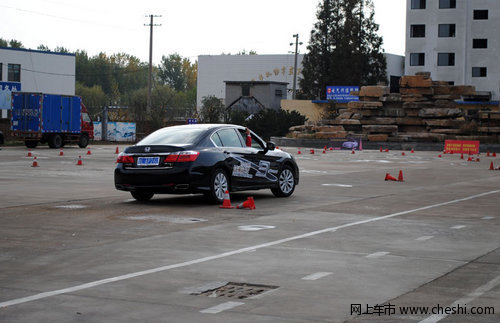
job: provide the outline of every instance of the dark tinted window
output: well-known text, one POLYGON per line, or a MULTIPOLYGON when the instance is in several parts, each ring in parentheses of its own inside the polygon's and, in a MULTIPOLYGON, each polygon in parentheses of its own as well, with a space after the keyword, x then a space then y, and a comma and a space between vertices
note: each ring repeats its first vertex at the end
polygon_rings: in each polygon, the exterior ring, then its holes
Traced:
POLYGON ((454 66, 455 64, 455 54, 453 53, 438 53, 438 66, 454 66))
POLYGON ((20 82, 21 78, 20 79, 21 69, 19 64, 8 64, 8 81, 16 82, 20 82))
POLYGON ((487 48, 488 46, 488 40, 486 39, 473 39, 473 48, 487 48))
POLYGON ((426 9, 426 0, 411 0, 411 9, 426 9))
POLYGON ((442 9, 456 8, 456 0, 439 0, 439 8, 442 9))
POLYGON ((244 86, 242 86, 242 96, 250 96, 250 87, 246 85, 244 86))
POLYGON ((425 54, 423 53, 411 53, 410 56, 410 66, 424 66, 425 64, 425 54))
POLYGON ((438 29, 438 36, 441 37, 455 37, 455 28, 456 30, 455 24, 439 24, 438 29))
POLYGON ((149 135, 138 143, 138 145, 187 145, 194 144, 199 139, 200 135, 206 131, 205 129, 194 128, 190 127, 182 127, 174 126, 160 129, 156 131, 149 135))
POLYGON ((473 67, 472 70, 472 77, 486 77, 487 75, 487 68, 485 67, 473 67))
POLYGON ((425 37, 425 25, 411 25, 410 28, 410 37, 425 37))
POLYGON ((214 133, 211 137, 212 141, 214 142, 216 146, 221 147, 223 146, 222 142, 220 138, 217 133, 214 133))
POLYGON ((488 10, 474 10, 474 20, 487 20, 488 18, 488 10))
POLYGON ((238 134, 234 129, 230 128, 231 129, 223 129, 218 131, 217 133, 219 136, 223 146, 226 147, 243 147, 243 145, 238 134))

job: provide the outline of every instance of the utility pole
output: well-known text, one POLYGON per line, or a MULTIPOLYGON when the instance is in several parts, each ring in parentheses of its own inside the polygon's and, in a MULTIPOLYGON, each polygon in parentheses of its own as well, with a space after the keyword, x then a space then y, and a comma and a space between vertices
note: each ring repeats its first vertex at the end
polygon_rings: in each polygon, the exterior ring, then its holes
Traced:
MULTIPOLYGON (((301 42, 299 43, 299 34, 294 34, 293 37, 296 38, 295 45, 295 50, 294 55, 295 53, 294 64, 294 71, 293 82, 292 99, 295 100, 296 98, 296 87, 297 67, 297 62, 298 50, 298 46, 299 44, 302 45, 303 43, 301 42)), ((292 44, 294 43, 290 43, 290 46, 294 45, 292 44)))
POLYGON ((153 24, 153 18, 156 17, 161 17, 161 15, 151 15, 153 14, 149 15, 150 19, 150 23, 149 25, 145 24, 144 26, 150 26, 150 36, 149 57, 149 68, 148 87, 148 91, 147 104, 146 113, 148 116, 151 112, 152 102, 151 98, 152 86, 152 63, 153 41, 153 27, 156 26, 161 26, 161 24, 153 24))

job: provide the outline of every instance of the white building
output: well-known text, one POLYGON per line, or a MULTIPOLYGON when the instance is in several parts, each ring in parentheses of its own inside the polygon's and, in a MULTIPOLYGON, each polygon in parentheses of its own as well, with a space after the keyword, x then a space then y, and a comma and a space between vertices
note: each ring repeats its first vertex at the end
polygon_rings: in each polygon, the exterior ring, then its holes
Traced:
POLYGON ((75 95, 75 54, 57 53, 26 49, 8 48, 0 48, 0 108, 2 112, 2 118, 7 118, 7 109, 10 109, 11 99, 11 91, 36 92, 56 94, 71 95, 75 95))
POLYGON ((431 72, 432 79, 442 81, 448 81, 456 85, 474 85, 477 91, 491 91, 492 100, 498 100, 500 83, 500 67, 498 55, 500 48, 500 1, 496 0, 407 0, 406 40, 406 49, 405 74, 412 75, 421 71, 431 72))
MULTIPOLYGON (((294 67, 294 54, 285 54, 283 55, 204 55, 198 56, 197 102, 197 107, 200 108, 203 97, 212 95, 218 98, 225 99, 225 82, 240 81, 258 81, 281 82, 288 83, 287 94, 283 96, 283 99, 292 99, 294 67)), ((390 54, 385 54, 387 61, 387 65, 388 85, 392 77, 398 78, 403 75, 404 67, 404 57, 390 54)), ((303 54, 297 55, 297 89, 300 89, 298 81, 301 77, 303 54)))

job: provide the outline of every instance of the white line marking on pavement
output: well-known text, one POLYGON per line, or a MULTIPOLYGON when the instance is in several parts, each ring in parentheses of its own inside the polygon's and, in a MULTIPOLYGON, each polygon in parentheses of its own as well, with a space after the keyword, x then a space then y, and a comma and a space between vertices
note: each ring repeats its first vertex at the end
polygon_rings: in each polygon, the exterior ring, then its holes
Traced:
MULTIPOLYGON (((460 305, 464 306, 479 297, 480 297, 485 293, 491 290, 500 284, 500 275, 481 286, 472 292, 450 304, 448 307, 452 308, 460 305)), ((435 323, 447 317, 449 314, 436 314, 429 317, 425 319, 420 321, 419 323, 435 323)))
POLYGON ((327 184, 322 184, 322 186, 333 186, 347 188, 351 188, 354 186, 347 184, 333 184, 325 183, 327 184))
POLYGON ((317 280, 321 278, 325 277, 332 274, 332 272, 319 272, 300 278, 303 280, 308 280, 312 281, 313 280, 317 280))
POLYGON ((226 302, 210 308, 200 311, 200 313, 211 314, 216 314, 226 310, 228 310, 244 304, 245 303, 239 302, 226 302))
POLYGON ((500 190, 494 190, 458 199, 394 213, 388 215, 376 217, 327 228, 269 242, 243 248, 223 253, 174 264, 122 275, 91 282, 57 290, 46 292, 2 302, 0 304, 0 308, 6 307, 46 298, 63 294, 70 293, 106 284, 138 277, 174 269, 202 263, 227 257, 244 253, 250 251, 273 246, 330 232, 341 229, 379 221, 399 216, 457 203, 466 201, 494 194, 500 193, 500 190))
POLYGON ((480 219, 486 220, 490 220, 496 218, 492 216, 486 216, 480 219))
POLYGON ((458 230, 466 227, 466 225, 456 225, 449 228, 452 229, 458 230))
POLYGON ((377 252, 367 255, 366 258, 371 258, 369 259, 378 258, 384 256, 388 254, 389 254, 389 252, 385 252, 381 251, 382 252, 377 252))
POLYGON ((414 240, 420 241, 424 241, 429 240, 435 237, 433 236, 422 236, 414 240))

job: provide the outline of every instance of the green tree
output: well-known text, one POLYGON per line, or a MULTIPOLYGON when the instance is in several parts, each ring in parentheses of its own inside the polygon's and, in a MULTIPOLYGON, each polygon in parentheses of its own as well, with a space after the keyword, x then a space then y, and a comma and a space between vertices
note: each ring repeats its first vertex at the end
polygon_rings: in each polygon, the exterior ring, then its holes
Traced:
POLYGON ((19 41, 15 40, 5 40, 1 38, 0 39, 0 47, 20 48, 24 48, 23 44, 19 41))
POLYGON ((324 0, 318 5, 317 20, 311 33, 309 46, 302 63, 302 77, 299 81, 301 89, 301 98, 313 99, 326 97, 326 85, 367 85, 386 81, 386 62, 382 48, 383 38, 377 35, 378 26, 374 21, 374 9, 372 0, 324 0))
POLYGON ((217 123, 221 122, 224 118, 225 108, 222 102, 222 100, 214 96, 207 96, 202 98, 202 107, 200 113, 200 118, 203 123, 217 123))
POLYGON ((159 69, 159 78, 162 83, 170 86, 177 91, 184 91, 186 88, 186 79, 183 73, 183 65, 181 56, 176 53, 168 56, 162 56, 162 60, 159 69))
POLYGON ((108 100, 106 95, 100 86, 96 85, 92 86, 93 87, 88 87, 79 82, 76 82, 75 91, 76 95, 81 96, 84 104, 87 108, 91 116, 95 120, 97 116, 100 116, 102 111, 102 107, 108 105, 108 100))
POLYGON ((290 127, 298 125, 303 125, 307 118, 296 111, 276 110, 268 109, 264 109, 253 115, 248 121, 244 124, 268 141, 271 136, 283 136, 287 134, 290 127))

